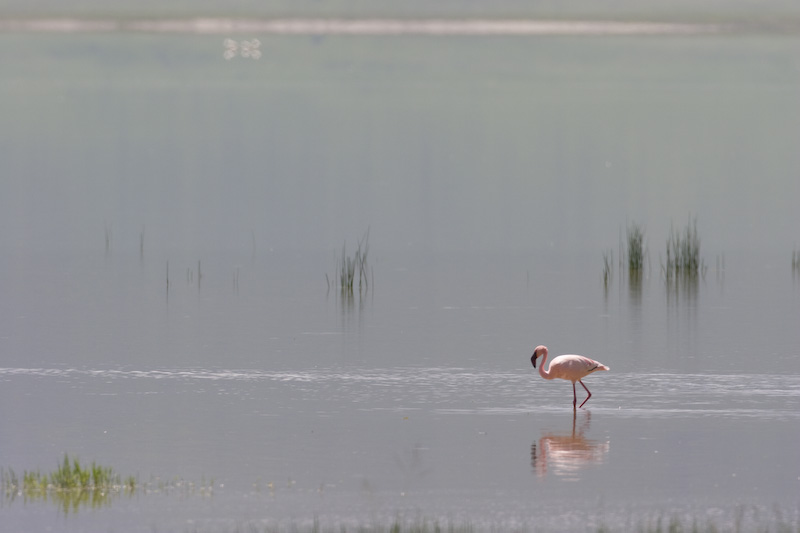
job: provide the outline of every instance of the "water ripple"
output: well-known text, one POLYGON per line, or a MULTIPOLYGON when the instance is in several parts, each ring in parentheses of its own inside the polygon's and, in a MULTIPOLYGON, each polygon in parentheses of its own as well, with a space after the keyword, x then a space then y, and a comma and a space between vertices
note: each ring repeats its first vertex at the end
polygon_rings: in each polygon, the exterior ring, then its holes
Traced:
MULTIPOLYGON (((391 410, 400 411, 418 409, 445 414, 513 415, 523 413, 571 410, 570 384, 559 380, 547 382, 528 372, 500 372, 466 368, 420 367, 396 367, 377 369, 322 368, 277 371, 220 369, 157 369, 143 370, 56 368, 0 368, 0 380, 23 376, 44 378, 75 379, 95 378, 109 382, 116 380, 178 380, 186 382, 240 382, 243 387, 230 387, 230 394, 251 394, 261 383, 286 388, 286 395, 305 401, 338 401, 355 403, 360 410, 391 410)), ((595 377, 589 385, 594 393, 588 409, 594 412, 623 417, 698 417, 714 416, 800 419, 800 376, 768 374, 746 375, 611 373, 595 377)))

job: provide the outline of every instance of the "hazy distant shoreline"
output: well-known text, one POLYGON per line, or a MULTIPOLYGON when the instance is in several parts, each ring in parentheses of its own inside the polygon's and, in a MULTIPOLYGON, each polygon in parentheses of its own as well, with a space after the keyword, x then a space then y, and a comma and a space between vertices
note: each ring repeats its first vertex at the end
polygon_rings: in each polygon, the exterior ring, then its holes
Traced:
POLYGON ((597 21, 593 20, 577 21, 523 19, 402 19, 380 18, 355 19, 317 18, 281 18, 269 19, 247 18, 101 19, 66 18, 26 18, 0 19, 0 32, 65 33, 128 32, 161 33, 210 34, 253 33, 297 35, 475 35, 521 36, 530 35, 679 35, 703 34, 736 31, 736 26, 717 24, 649 22, 597 21))

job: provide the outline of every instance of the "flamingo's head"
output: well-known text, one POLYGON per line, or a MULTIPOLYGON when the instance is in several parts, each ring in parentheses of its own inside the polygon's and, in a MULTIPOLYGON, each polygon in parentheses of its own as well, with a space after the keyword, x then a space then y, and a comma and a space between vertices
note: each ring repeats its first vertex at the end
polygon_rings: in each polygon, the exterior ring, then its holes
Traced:
POLYGON ((537 360, 539 356, 543 356, 547 353, 547 349, 545 346, 541 345, 536 347, 533 354, 531 358, 531 362, 534 368, 536 368, 536 360, 537 360))

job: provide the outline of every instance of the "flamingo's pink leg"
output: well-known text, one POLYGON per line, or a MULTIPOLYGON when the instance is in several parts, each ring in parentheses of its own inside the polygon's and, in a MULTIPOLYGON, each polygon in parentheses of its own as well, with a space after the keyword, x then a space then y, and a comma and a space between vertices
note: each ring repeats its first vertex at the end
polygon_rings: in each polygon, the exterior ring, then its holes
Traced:
MULTIPOLYGON (((585 403, 590 399, 592 395, 588 388, 579 380, 580 385, 581 384, 588 394, 588 396, 587 397, 579 407, 581 407, 582 408, 585 403)), ((573 389, 574 387, 574 382, 573 384, 573 389)))
POLYGON ((573 402, 573 407, 575 411, 577 403, 577 398, 575 386, 575 382, 573 382, 573 393, 574 397, 573 402))

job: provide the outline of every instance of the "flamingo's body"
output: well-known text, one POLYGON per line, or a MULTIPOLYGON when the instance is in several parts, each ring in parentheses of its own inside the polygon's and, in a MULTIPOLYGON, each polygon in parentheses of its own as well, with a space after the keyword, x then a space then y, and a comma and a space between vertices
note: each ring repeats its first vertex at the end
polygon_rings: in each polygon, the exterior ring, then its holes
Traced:
POLYGON ((544 369, 548 354, 548 350, 546 346, 541 345, 536 347, 531 358, 532 365, 536 369, 536 362, 539 357, 542 357, 542 362, 538 369, 541 377, 550 380, 557 378, 571 381, 573 385, 573 407, 577 406, 577 397, 575 383, 579 382, 586 391, 588 395, 586 399, 582 402, 581 407, 591 398, 592 394, 581 380, 588 375, 597 371, 608 371, 611 369, 603 364, 586 357, 579 355, 561 355, 554 358, 549 365, 549 370, 544 369))

